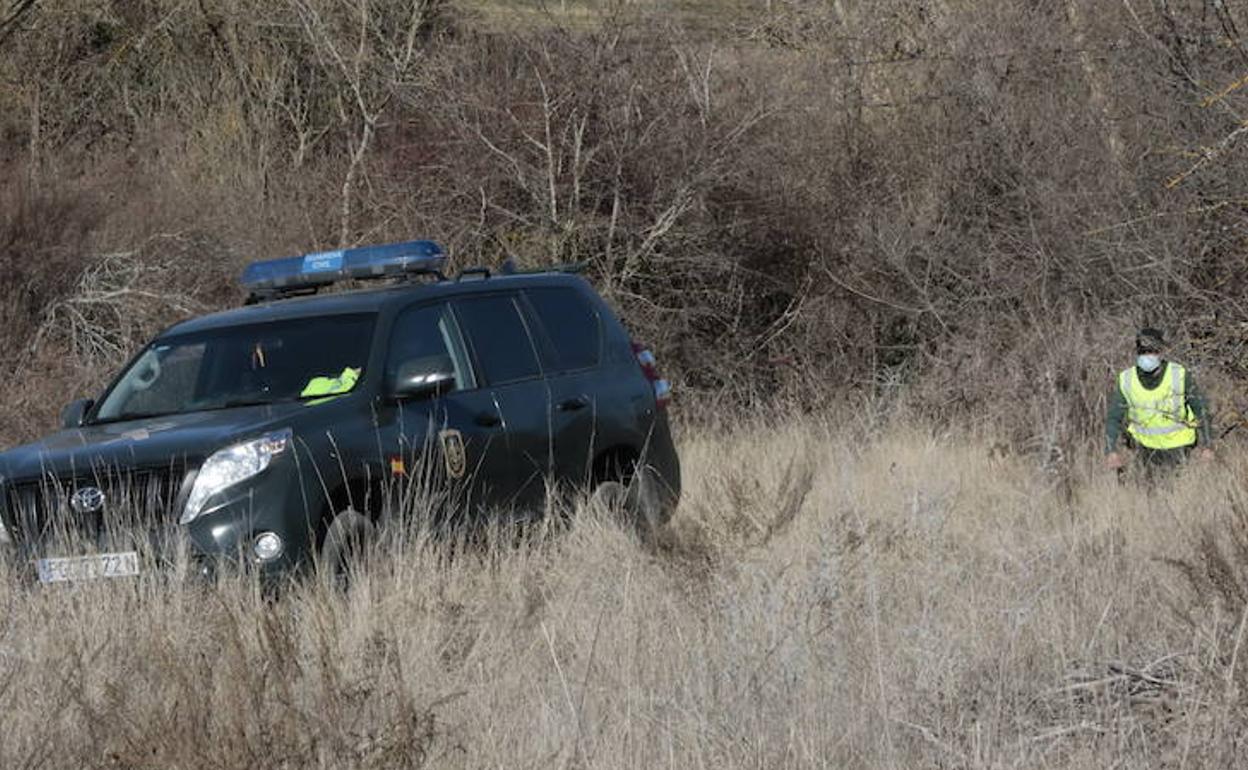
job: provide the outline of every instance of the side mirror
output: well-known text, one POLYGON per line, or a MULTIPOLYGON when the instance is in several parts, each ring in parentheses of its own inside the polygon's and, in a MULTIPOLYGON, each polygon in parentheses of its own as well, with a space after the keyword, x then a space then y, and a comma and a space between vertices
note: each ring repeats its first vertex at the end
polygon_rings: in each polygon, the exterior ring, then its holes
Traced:
POLYGON ((95 403, 92 399, 79 399, 71 403, 62 410, 61 417, 62 426, 67 429, 76 428, 82 426, 86 416, 95 403))
POLYGON ((389 395, 396 399, 411 399, 439 395, 454 388, 456 379, 453 362, 448 355, 435 355, 407 361, 399 365, 389 384, 389 395))

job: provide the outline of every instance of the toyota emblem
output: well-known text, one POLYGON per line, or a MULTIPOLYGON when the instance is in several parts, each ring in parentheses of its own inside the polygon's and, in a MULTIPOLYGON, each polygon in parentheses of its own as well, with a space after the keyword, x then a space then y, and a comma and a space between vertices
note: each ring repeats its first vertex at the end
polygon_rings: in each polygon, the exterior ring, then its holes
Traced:
POLYGON ((80 514, 91 514, 100 512, 104 508, 105 498, 103 491, 95 487, 82 487, 75 491, 70 499, 71 509, 80 514))

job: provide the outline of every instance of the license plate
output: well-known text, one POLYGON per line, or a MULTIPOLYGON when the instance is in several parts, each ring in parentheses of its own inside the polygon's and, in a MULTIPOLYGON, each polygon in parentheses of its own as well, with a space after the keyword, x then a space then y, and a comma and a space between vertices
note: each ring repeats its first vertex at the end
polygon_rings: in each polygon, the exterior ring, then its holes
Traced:
POLYGON ((36 563, 39 580, 43 583, 92 580, 109 578, 135 576, 139 574, 138 552, 131 552, 108 553, 88 556, 38 559, 36 563))

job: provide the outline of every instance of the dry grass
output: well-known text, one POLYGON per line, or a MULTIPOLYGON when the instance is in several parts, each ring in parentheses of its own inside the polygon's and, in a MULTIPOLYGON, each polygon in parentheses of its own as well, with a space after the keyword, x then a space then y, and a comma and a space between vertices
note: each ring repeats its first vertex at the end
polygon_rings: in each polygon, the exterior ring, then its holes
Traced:
POLYGON ((601 517, 585 515, 568 531, 519 547, 482 548, 457 553, 417 539, 372 566, 345 596, 327 592, 312 580, 267 601, 244 580, 208 588, 165 578, 61 590, 33 590, 0 580, 0 715, 0 767, 24 767, 994 767, 1227 766, 1234 763, 1245 724, 1242 661, 1244 563, 1235 555, 1247 497, 1235 484, 1248 458, 1231 452, 1218 469, 1192 468, 1172 486, 1151 491, 1112 483, 1087 461, 1046 473, 1026 459, 992 457, 973 441, 914 431, 856 443, 844 427, 792 423, 695 434, 682 443, 688 478, 687 497, 671 531, 650 547, 601 517))
POLYGON ((466 0, 458 5, 465 11, 476 16, 485 28, 501 30, 532 29, 554 26, 580 30, 600 28, 608 14, 649 15, 666 22, 700 30, 723 30, 768 14, 772 6, 765 0, 505 0, 466 0))

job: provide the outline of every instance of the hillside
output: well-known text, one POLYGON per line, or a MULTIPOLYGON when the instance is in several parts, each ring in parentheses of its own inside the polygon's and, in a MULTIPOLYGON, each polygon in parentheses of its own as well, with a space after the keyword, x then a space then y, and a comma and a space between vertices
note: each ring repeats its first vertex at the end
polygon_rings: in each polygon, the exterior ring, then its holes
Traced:
POLYGON ((21 384, 4 431, 12 442, 46 425, 64 393, 90 392, 153 328, 188 313, 237 301, 231 277, 251 258, 419 235, 442 238, 464 263, 591 261, 594 279, 665 359, 686 397, 815 408, 849 401, 889 410, 903 403, 939 420, 996 425, 1016 447, 1082 442, 1137 323, 1164 326, 1232 415, 1243 374, 1244 153, 1239 142, 1247 60, 1238 32, 1245 23, 1230 6, 1125 4, 1108 11, 1091 3, 974 5, 893 0, 866 8, 816 1, 522 4, 373 1, 348 5, 237 0, 102 2, 41 1, 5 27, 0 64, 0 186, 6 355, 21 384))
MULTIPOLYGON (((56 0, 33 5, 4 29, 0 62, 0 224, 7 362, 21 384, 3 423, 9 441, 38 433, 67 394, 89 392, 151 331, 179 316, 239 300, 232 276, 251 258, 427 234, 447 242, 461 263, 497 264, 507 253, 530 265, 588 259, 592 277, 663 357, 686 398, 715 403, 906 407, 941 421, 992 427, 1016 447, 1073 449, 1096 421, 1111 374, 1129 354, 1130 331, 1144 322, 1165 327, 1219 398, 1225 420, 1240 405, 1245 333, 1243 79, 1247 71, 1238 9, 1195 2, 1104 6, 1088 2, 967 4, 890 0, 865 6, 797 0, 721 3, 500 3, 205 0, 195 3, 56 0)), ((0 19, 28 6, 8 0, 0 19)))
POLYGON ((70 399, 95 394, 150 335, 176 320, 243 301, 236 278, 250 260, 426 236, 448 245, 453 266, 577 262, 670 375, 686 489, 671 528, 650 540, 621 525, 615 512, 574 507, 547 511, 564 525, 440 540, 419 526, 391 529, 347 594, 308 579, 267 593, 245 576, 206 585, 174 570, 62 590, 31 590, 12 561, 0 557, 0 768, 307 768, 1237 767, 1248 735, 1248 501, 1244 414, 1248 407, 1248 12, 1242 4, 1196 0, 998 0, 0 0, 0 364, 8 374, 0 409, 0 446, 46 434, 70 399), (1130 362, 1133 331, 1161 325, 1214 401, 1218 456, 1154 485, 1104 472, 1100 433, 1112 374, 1130 362))

